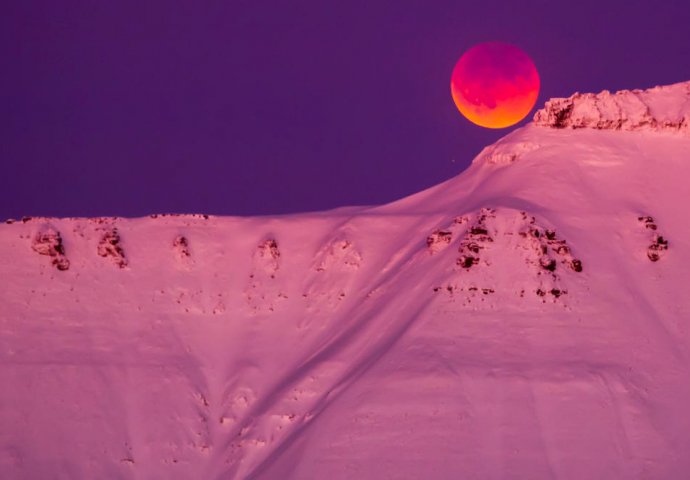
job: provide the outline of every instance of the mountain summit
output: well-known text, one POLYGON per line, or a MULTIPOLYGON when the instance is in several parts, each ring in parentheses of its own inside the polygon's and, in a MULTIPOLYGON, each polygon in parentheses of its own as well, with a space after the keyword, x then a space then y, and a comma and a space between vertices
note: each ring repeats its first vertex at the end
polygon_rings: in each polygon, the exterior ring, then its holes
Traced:
POLYGON ((545 107, 534 115, 534 121, 536 125, 558 128, 584 128, 626 130, 678 131, 687 135, 690 134, 690 81, 667 86, 656 87, 646 90, 624 90, 611 94, 608 90, 597 94, 583 94, 577 93, 568 98, 555 98, 547 101, 545 107))
POLYGON ((684 290, 690 279, 690 224, 687 220, 690 137, 688 133, 688 83, 646 90, 551 99, 531 123, 483 150, 465 172, 439 185, 391 204, 268 218, 239 218, 198 215, 153 215, 149 218, 27 218, 0 226, 0 382, 0 471, 2 478, 330 479, 681 478, 690 470, 690 298, 684 290))

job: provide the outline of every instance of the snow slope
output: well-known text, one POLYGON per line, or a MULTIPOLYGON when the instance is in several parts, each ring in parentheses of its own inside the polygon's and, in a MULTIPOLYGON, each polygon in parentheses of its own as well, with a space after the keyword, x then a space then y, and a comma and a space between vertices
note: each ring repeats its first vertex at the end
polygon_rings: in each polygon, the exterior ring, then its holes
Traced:
MULTIPOLYGON (((685 129, 620 130, 612 125, 573 129, 531 123, 483 150, 467 171, 440 185, 388 205, 277 217, 237 218, 173 215, 134 219, 25 219, 0 226, 0 478, 47 478, 196 479, 330 479, 685 478, 690 470, 690 295, 690 224, 686 208, 690 199, 690 136, 685 129)), ((687 102, 689 94, 678 90, 676 102, 687 102)))

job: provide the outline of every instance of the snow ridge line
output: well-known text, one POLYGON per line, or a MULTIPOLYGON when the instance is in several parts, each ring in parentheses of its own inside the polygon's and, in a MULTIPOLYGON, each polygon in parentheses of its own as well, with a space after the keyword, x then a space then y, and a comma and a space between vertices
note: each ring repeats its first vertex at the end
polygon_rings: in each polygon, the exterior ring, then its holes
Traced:
POLYGON ((572 129, 587 128, 603 130, 646 131, 657 131, 675 132, 690 136, 690 81, 672 85, 655 87, 645 90, 623 90, 613 93, 606 90, 599 93, 576 93, 567 98, 552 98, 546 102, 544 108, 537 111, 533 118, 534 124, 543 127, 559 129, 572 129))

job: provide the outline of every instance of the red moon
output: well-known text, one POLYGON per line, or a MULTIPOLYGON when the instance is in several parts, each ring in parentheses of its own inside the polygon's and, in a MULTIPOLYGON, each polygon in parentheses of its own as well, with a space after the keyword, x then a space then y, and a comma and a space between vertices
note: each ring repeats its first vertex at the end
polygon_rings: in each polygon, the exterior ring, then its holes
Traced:
POLYGON ((497 42, 489 42, 476 45, 463 54, 455 66, 451 78, 451 93, 456 106, 465 117, 475 124, 489 128, 503 128, 511 126, 522 120, 534 107, 539 93, 540 81, 536 67, 527 54, 513 45, 497 42))

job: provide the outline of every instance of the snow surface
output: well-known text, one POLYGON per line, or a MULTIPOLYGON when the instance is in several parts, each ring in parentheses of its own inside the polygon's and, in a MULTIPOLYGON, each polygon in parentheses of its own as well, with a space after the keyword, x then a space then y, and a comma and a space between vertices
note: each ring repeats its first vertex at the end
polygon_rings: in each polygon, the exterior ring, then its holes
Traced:
POLYGON ((391 204, 278 217, 240 218, 173 215, 134 219, 26 219, 0 226, 0 475, 4 479, 48 478, 189 479, 538 479, 685 478, 690 470, 690 302, 689 137, 668 132, 546 128, 528 124, 482 152, 467 171, 442 184, 391 204))

